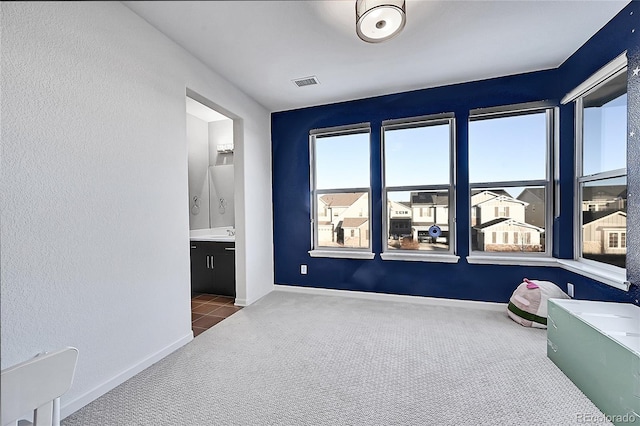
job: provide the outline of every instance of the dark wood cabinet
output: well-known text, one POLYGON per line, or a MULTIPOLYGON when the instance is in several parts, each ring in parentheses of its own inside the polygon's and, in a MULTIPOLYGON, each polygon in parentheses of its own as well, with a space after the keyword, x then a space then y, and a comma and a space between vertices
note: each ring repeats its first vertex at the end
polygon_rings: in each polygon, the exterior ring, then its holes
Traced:
POLYGON ((235 243, 204 241, 191 241, 190 245, 191 261, 191 280, 192 292, 197 293, 206 293, 226 296, 235 297, 235 243))

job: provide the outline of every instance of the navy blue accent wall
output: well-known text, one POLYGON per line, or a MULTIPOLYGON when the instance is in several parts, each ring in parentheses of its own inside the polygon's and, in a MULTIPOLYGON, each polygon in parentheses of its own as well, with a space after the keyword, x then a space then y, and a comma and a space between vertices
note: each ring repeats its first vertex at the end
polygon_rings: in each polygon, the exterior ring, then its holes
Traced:
MULTIPOLYGON (((557 103, 569 91, 598 69, 627 48, 631 40, 621 32, 629 25, 626 15, 638 5, 632 3, 558 69, 498 78, 282 112, 272 114, 272 131, 274 250, 275 280, 276 284, 485 301, 506 302, 523 277, 553 281, 565 289, 567 281, 576 285, 576 297, 600 300, 635 301, 632 295, 557 268, 484 265, 470 265, 465 260, 469 250, 468 148, 468 117, 470 109, 545 100, 557 103), (381 260, 383 232, 382 221, 380 125, 383 120, 412 117, 453 111, 456 118, 457 150, 457 253, 461 258, 457 264, 381 260), (371 126, 372 245, 376 258, 371 260, 311 258, 308 253, 311 247, 310 202, 309 133, 311 129, 353 124, 367 121, 371 126), (300 275, 300 264, 308 264, 308 275, 300 275)), ((571 106, 561 107, 561 216, 554 221, 554 256, 572 258, 573 155, 573 110, 571 106)))
POLYGON ((628 197, 627 226, 628 244, 627 265, 628 279, 635 284, 631 292, 637 305, 640 298, 640 3, 635 1, 633 10, 629 11, 628 15, 632 21, 630 26, 627 30, 631 37, 631 41, 627 55, 628 59, 628 128, 629 132, 628 141, 628 197))
MULTIPOLYGON (((638 132, 640 125, 640 76, 633 76, 633 69, 640 65, 640 2, 633 1, 558 68, 560 87, 563 95, 567 93, 607 63, 627 50, 628 64, 628 123, 629 133, 635 129, 635 137, 628 137, 628 204, 627 231, 628 235, 627 264, 628 279, 634 284, 628 293, 618 291, 595 281, 567 271, 562 271, 561 281, 575 283, 576 297, 583 299, 624 301, 640 305, 640 225, 640 150, 638 132)), ((561 143, 561 211, 559 231, 554 234, 554 244, 559 258, 573 258, 573 242, 569 237, 573 224, 572 210, 573 196, 573 142, 575 135, 575 125, 573 115, 573 104, 561 107, 560 139, 561 143)))

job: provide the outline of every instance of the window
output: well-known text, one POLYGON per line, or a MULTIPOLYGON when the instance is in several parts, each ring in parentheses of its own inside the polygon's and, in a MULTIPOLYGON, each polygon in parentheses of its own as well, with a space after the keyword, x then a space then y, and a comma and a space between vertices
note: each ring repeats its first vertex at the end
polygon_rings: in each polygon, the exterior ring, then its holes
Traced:
POLYGON ((626 264, 627 161, 627 71, 625 59, 617 69, 604 76, 575 99, 576 111, 577 164, 576 187, 577 198, 576 209, 576 257, 579 261, 598 262, 598 265, 625 268, 626 264))
POLYGON ((618 234, 616 233, 610 233, 609 236, 609 248, 618 248, 618 234))
POLYGON ((310 132, 311 166, 311 180, 313 246, 311 254, 315 251, 333 252, 358 251, 371 253, 370 232, 370 132, 368 124, 316 130, 310 132))
POLYGON ((554 129, 554 109, 546 103, 534 103, 471 111, 469 126, 469 163, 471 222, 471 255, 482 253, 523 253, 550 256, 550 248, 546 242, 552 215, 550 187, 551 163, 554 129), (496 232, 502 233, 502 238, 496 239, 496 232))
POLYGON ((423 255, 453 255, 455 250, 454 215, 454 136, 453 127, 454 119, 452 114, 439 115, 402 120, 391 120, 383 122, 382 130, 383 148, 383 203, 386 207, 383 218, 384 222, 384 238, 383 245, 385 253, 417 253, 423 255))

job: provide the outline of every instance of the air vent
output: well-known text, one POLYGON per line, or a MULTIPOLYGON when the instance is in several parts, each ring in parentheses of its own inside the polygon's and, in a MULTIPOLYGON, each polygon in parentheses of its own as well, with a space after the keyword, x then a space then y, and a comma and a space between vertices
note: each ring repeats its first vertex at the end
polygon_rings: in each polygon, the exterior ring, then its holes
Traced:
POLYGON ((311 76, 310 77, 306 77, 298 79, 293 80, 293 81, 298 87, 302 87, 307 86, 320 84, 316 76, 311 76))

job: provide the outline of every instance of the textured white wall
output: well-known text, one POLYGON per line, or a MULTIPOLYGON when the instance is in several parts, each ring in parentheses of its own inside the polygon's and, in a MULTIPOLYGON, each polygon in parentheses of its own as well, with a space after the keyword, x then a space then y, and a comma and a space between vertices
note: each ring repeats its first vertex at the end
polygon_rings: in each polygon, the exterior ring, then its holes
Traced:
POLYGON ((186 131, 188 148, 188 170, 189 192, 189 229, 210 229, 209 206, 209 136, 208 123, 187 113, 186 131), (193 210, 195 196, 199 198, 198 202, 199 210, 193 210))
POLYGON ((273 289, 270 132, 268 112, 118 2, 1 2, 1 90, 2 139, 1 174, 1 359, 2 369, 33 356, 38 352, 68 345, 79 347, 80 355, 74 385, 62 401, 65 416, 190 339, 187 158, 185 118, 185 91, 187 87, 227 109, 235 119, 236 147, 235 156, 238 302, 251 303, 273 289))

